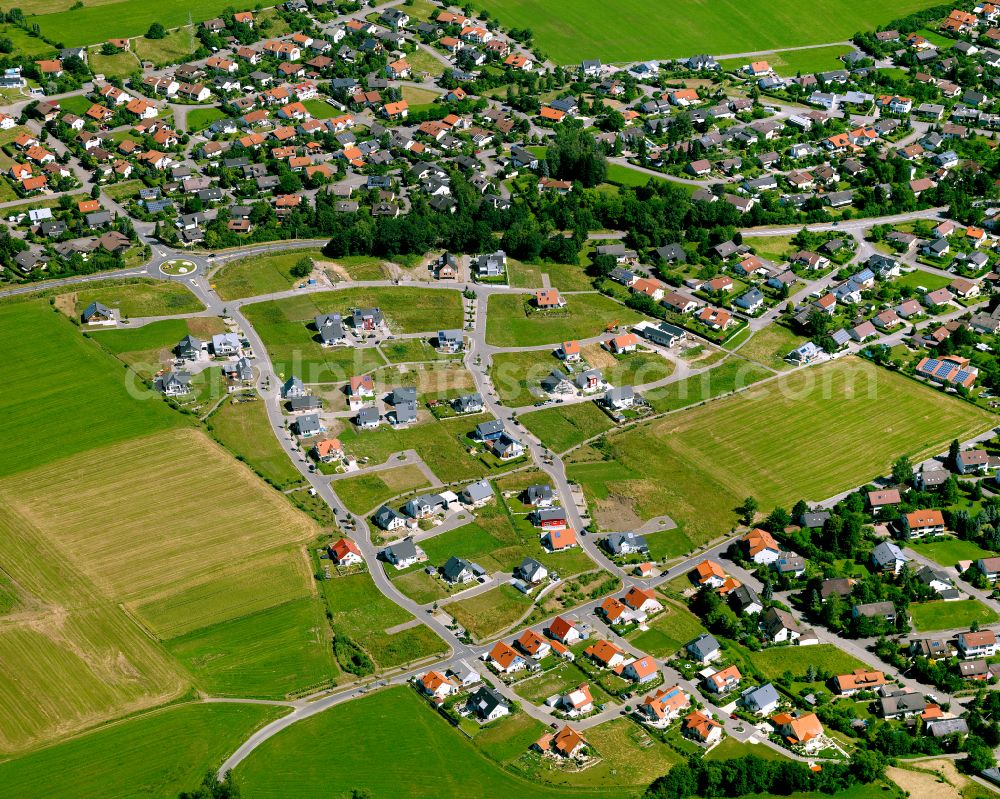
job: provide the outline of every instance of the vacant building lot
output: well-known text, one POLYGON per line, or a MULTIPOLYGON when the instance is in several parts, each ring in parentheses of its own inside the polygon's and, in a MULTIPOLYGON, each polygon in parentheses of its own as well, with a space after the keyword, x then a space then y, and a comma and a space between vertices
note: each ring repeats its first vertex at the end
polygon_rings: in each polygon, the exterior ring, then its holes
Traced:
POLYGON ((926 6, 915 0, 903 0, 890 6, 871 5, 857 0, 837 0, 812 9, 809 15, 801 14, 801 6, 790 0, 767 3, 757 0, 747 3, 724 0, 708 5, 689 0, 652 6, 639 0, 623 0, 611 6, 598 0, 543 2, 539 0, 488 0, 484 6, 505 27, 532 28, 535 44, 558 64, 578 64, 582 58, 598 58, 610 63, 683 56, 701 52, 721 54, 740 53, 845 40, 859 30, 868 30, 926 6))
POLYGON ((226 264, 217 270, 212 276, 213 285, 221 298, 227 300, 256 296, 290 289, 302 279, 297 279, 290 274, 290 269, 303 259, 318 261, 326 261, 320 247, 291 250, 237 259, 226 264))
POLYGON ((365 514, 375 509, 380 505, 393 497, 427 486, 428 479, 417 465, 404 465, 393 468, 346 478, 333 483, 334 490, 351 512, 358 514, 365 514))
POLYGON ((352 308, 373 306, 381 308, 391 331, 395 333, 435 332, 443 328, 460 328, 464 319, 459 291, 412 288, 388 287, 312 293, 275 301, 266 301, 245 306, 244 311, 264 342, 278 371, 285 374, 297 373, 307 383, 346 381, 351 376, 385 364, 385 359, 372 347, 323 348, 314 338, 313 321, 317 314, 340 313, 346 318, 352 308))
POLYGON ((756 497, 764 510, 778 504, 790 505, 800 498, 818 501, 882 473, 904 452, 916 459, 939 451, 953 438, 964 440, 990 426, 990 416, 955 399, 858 359, 844 359, 815 368, 803 370, 726 399, 669 416, 618 435, 608 435, 604 447, 585 447, 574 454, 568 475, 581 483, 599 512, 603 503, 621 503, 642 520, 666 513, 678 522, 694 544, 728 531, 736 517, 733 510, 748 494, 756 497), (695 501, 706 496, 714 497, 710 504, 695 501))
POLYGON ((589 401, 575 404, 554 407, 529 413, 519 417, 524 426, 541 440, 543 444, 555 452, 560 453, 610 429, 613 425, 610 419, 595 403, 589 401))
POLYGON ((602 333, 611 323, 632 324, 643 318, 637 313, 600 293, 566 295, 566 307, 546 311, 536 310, 533 305, 533 294, 494 294, 489 299, 486 335, 488 344, 508 347, 529 346, 547 343, 557 344, 565 340, 590 338, 602 333))

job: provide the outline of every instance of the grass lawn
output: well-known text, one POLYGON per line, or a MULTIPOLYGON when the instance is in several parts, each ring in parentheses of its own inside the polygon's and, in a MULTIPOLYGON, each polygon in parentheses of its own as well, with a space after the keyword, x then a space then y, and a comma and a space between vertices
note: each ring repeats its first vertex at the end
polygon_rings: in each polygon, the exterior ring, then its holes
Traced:
POLYGON ((366 651, 377 666, 386 669, 446 651, 447 647, 430 629, 420 624, 389 634, 386 630, 414 620, 413 616, 395 604, 378 591, 370 575, 365 572, 323 581, 319 584, 331 613, 335 635, 347 635, 366 651))
POLYGON ((402 98, 408 102, 412 110, 414 106, 428 105, 433 103, 441 94, 437 92, 426 89, 410 86, 402 86, 402 98))
POLYGON ((5 392, 0 401, 0 476, 25 470, 104 445, 182 425, 184 421, 158 400, 136 401, 129 395, 121 367, 45 302, 27 301, 1 306, 0 327, 8 343, 8 372, 12 380, 31 385, 30 403, 17 392, 5 392), (45 429, 44 445, 36 434, 45 429), (59 419, 55 427, 44 420, 59 419))
POLYGON ((539 533, 526 518, 526 514, 510 514, 503 505, 489 504, 476 510, 476 521, 424 540, 420 543, 432 564, 442 566, 452 555, 476 562, 489 572, 509 572, 527 556, 535 557, 551 571, 556 571, 564 578, 594 569, 593 561, 580 549, 557 553, 545 553, 539 542, 539 533))
POLYGON ((755 363, 731 357, 709 370, 644 393, 644 395, 656 412, 663 412, 684 408, 748 386, 773 374, 755 363))
MULTIPOLYGON (((409 687, 394 687, 337 707, 296 724, 266 742, 236 769, 235 777, 246 799, 295 796, 327 799, 356 790, 368 790, 374 799, 438 799, 461 796, 465 799, 495 799, 497 795, 529 796, 533 799, 555 799, 581 796, 581 791, 546 786, 517 777, 504 770, 434 712, 409 687), (333 739, 353 742, 338 757, 337 768, 329 768, 329 742, 333 739), (391 749, 392 757, 383 757, 391 749)), ((584 794, 592 797, 621 796, 622 792, 605 793, 595 791, 584 794)), ((489 735, 489 727, 480 734, 489 735)))
POLYGON ((188 319, 171 319, 154 322, 135 328, 127 326, 111 329, 96 329, 89 335, 106 350, 127 364, 141 376, 148 378, 174 358, 172 348, 186 335, 190 334, 203 339, 214 333, 223 332, 224 326, 221 320, 215 317, 196 317, 188 319))
POLYGON ((552 286, 563 291, 589 291, 593 289, 592 277, 586 273, 590 258, 585 253, 581 253, 581 262, 577 264, 562 264, 550 262, 543 262, 530 264, 509 259, 507 272, 509 284, 513 287, 528 288, 540 288, 543 284, 542 274, 546 274, 552 286))
POLYGON ((277 440, 269 423, 263 402, 259 400, 238 402, 228 399, 210 416, 209 423, 212 434, 219 442, 245 461, 266 480, 279 488, 286 489, 302 483, 302 478, 277 440))
POLYGON ((519 417, 526 428, 540 439, 545 446, 558 453, 562 452, 610 429, 613 425, 608 416, 591 401, 569 405, 553 407, 529 413, 519 417))
MULTIPOLYGON (((777 74, 788 77, 795 77, 798 73, 807 74, 844 68, 844 63, 839 57, 853 49, 847 45, 832 45, 824 47, 817 47, 804 50, 783 51, 769 54, 765 57, 777 74)), ((752 58, 724 59, 721 63, 724 70, 735 70, 750 62, 752 58)))
POLYGON ((74 291, 67 291, 63 288, 43 290, 40 296, 56 296, 55 306, 67 314, 77 319, 91 302, 98 301, 119 311, 122 317, 164 316, 174 314, 194 313, 205 309, 199 300, 184 286, 175 282, 136 278, 99 281, 74 291))
POLYGON ((75 799, 81 796, 174 798, 182 791, 194 790, 206 771, 212 770, 256 729, 284 714, 288 709, 258 705, 190 703, 166 708, 82 736, 46 749, 0 764, 0 782, 9 796, 44 796, 50 799, 75 799))
POLYGON ((403 428, 391 428, 387 423, 372 431, 357 431, 352 427, 343 429, 337 434, 347 451, 359 458, 366 456, 370 458, 372 463, 383 463, 391 454, 409 449, 417 451, 436 476, 444 482, 478 478, 487 475, 495 465, 484 455, 470 455, 465 449, 470 444, 466 437, 477 423, 487 419, 482 415, 476 415, 470 419, 459 417, 439 421, 433 420, 427 412, 428 421, 403 428))
MULTIPOLYGON (((228 5, 220 0, 194 0, 190 2, 171 0, 152 5, 134 0, 122 0, 113 3, 89 5, 73 10, 64 10, 53 13, 44 13, 32 18, 31 22, 40 26, 44 35, 52 40, 61 42, 66 46, 79 46, 88 45, 115 37, 130 38, 144 35, 152 22, 159 22, 168 29, 187 25, 191 18, 202 21, 216 16, 228 5)), ((91 67, 100 72, 91 60, 91 67)))
POLYGON ((446 597, 448 593, 440 580, 428 574, 422 568, 393 578, 393 583, 398 590, 419 604, 427 604, 446 597))
POLYGON ((763 4, 760 0, 742 4, 727 0, 709 7, 690 0, 653 8, 639 0, 623 0, 613 6, 594 0, 572 3, 559 0, 554 4, 537 0, 487 0, 486 10, 505 27, 532 27, 536 45, 558 64, 579 63, 581 58, 598 58, 609 63, 681 56, 695 52, 736 53, 845 40, 859 30, 867 30, 925 7, 916 0, 903 0, 889 8, 869 5, 857 0, 834 0, 805 18, 800 13, 800 6, 791 0, 763 4), (637 37, 636 31, 648 33, 637 37))
POLYGON ((317 314, 338 312, 345 316, 354 307, 380 306, 393 333, 423 332, 462 326, 461 294, 456 290, 442 290, 407 287, 383 287, 379 288, 348 288, 343 290, 299 295, 291 298, 248 305, 242 309, 251 321, 266 345, 278 371, 284 375, 294 370, 306 383, 329 382, 346 382, 352 375, 367 371, 383 362, 375 349, 350 347, 324 348, 314 339, 316 335, 310 327, 317 314))
POLYGON ((141 36, 132 40, 132 49, 141 60, 150 61, 158 66, 182 62, 186 60, 196 51, 198 43, 193 27, 186 26, 177 30, 170 31, 163 39, 153 40, 141 36))
POLYGON ((791 504, 801 497, 815 502, 884 472, 895 458, 904 453, 918 459, 939 451, 953 438, 965 440, 990 425, 990 417, 969 405, 860 360, 850 358, 793 373, 735 396, 667 417, 619 434, 608 434, 606 451, 583 448, 570 458, 586 465, 569 464, 569 477, 582 483, 592 504, 625 504, 641 521, 666 512, 680 524, 694 544, 715 536, 731 527, 735 517, 733 510, 746 495, 754 494, 762 508, 791 504), (815 469, 817 453, 822 453, 824 469, 815 469), (754 435, 751 430, 768 431, 767 435, 754 435))
POLYGON ((512 407, 522 407, 533 403, 543 396, 539 385, 542 378, 549 374, 552 369, 560 366, 560 362, 555 358, 550 350, 500 353, 493 356, 490 372, 491 380, 503 404, 512 407))
POLYGON ((343 112, 329 103, 321 99, 316 98, 302 101, 307 110, 314 118, 321 119, 329 119, 341 115, 343 112))
POLYGON ((444 609, 476 639, 482 640, 510 628, 528 613, 532 605, 532 600, 513 587, 505 584, 489 590, 476 596, 447 604, 444 609))
POLYGON ((598 335, 611 323, 631 324, 643 319, 641 315, 599 293, 568 295, 566 307, 557 310, 539 311, 534 309, 531 298, 527 295, 495 294, 490 297, 486 333, 488 343, 498 346, 527 346, 550 342, 557 344, 565 340, 586 338, 598 335))
POLYGON ((786 355, 805 341, 805 337, 796 334, 787 328, 776 324, 771 324, 756 333, 743 345, 738 348, 739 355, 755 361, 773 369, 784 370, 791 368, 790 364, 784 360, 786 355))
POLYGON ((516 713, 479 728, 474 739, 475 745, 492 759, 503 764, 510 763, 523 755, 545 730, 545 725, 524 713, 516 713))
POLYGON ((332 484, 334 490, 351 512, 364 515, 392 497, 429 485, 426 477, 417 465, 403 465, 390 469, 356 476, 337 481, 332 484))
POLYGON ((406 58, 415 74, 423 72, 435 77, 442 75, 445 68, 443 63, 423 49, 418 48, 416 51, 407 54, 406 58))
POLYGON ((805 674, 811 664, 819 670, 835 674, 849 673, 858 668, 865 668, 865 664, 832 644, 819 644, 806 647, 791 646, 787 647, 775 647, 756 652, 749 652, 745 655, 767 680, 776 679, 789 670, 796 677, 805 674))
POLYGON ((98 49, 92 49, 89 53, 89 65, 95 74, 102 74, 107 78, 117 77, 124 78, 140 69, 141 65, 135 55, 128 51, 119 52, 113 55, 107 56, 100 53, 98 49))
POLYGON ((227 116, 220 109, 213 107, 196 107, 188 110, 186 117, 186 124, 187 132, 191 133, 201 131, 209 127, 214 122, 227 116))
POLYGON ((140 189, 144 188, 145 184, 140 180, 130 180, 119 183, 106 186, 102 188, 103 194, 119 202, 124 202, 138 196, 140 189))
POLYGON ((968 629, 974 620, 982 626, 998 621, 998 614, 975 599, 953 601, 935 601, 911 604, 909 609, 913 625, 918 632, 928 632, 947 629, 964 628, 968 629))
POLYGON ((665 180, 666 178, 654 176, 629 167, 618 164, 609 163, 607 166, 607 172, 606 179, 608 182, 631 187, 646 186, 650 180, 659 181, 665 180))
POLYGON ((457 360, 462 359, 462 353, 451 354, 443 352, 431 345, 427 339, 399 339, 380 345, 380 350, 390 363, 407 363, 428 361, 457 360))
MULTIPOLYGON (((212 284, 221 298, 225 300, 238 299, 287 290, 302 281, 291 276, 290 269, 304 257, 319 261, 326 260, 318 246, 316 249, 296 249, 240 259, 229 262, 212 275, 212 284)), ((198 111, 215 109, 197 109, 190 114, 198 111)))
POLYGON ((727 736, 705 756, 711 760, 724 760, 741 758, 750 755, 766 760, 782 760, 786 759, 780 753, 768 746, 744 743, 727 736))
POLYGON ((950 567, 962 560, 973 560, 996 556, 994 552, 981 548, 973 542, 954 538, 931 542, 909 542, 908 546, 917 552, 935 561, 943 566, 950 567))
POLYGON ((85 95, 81 94, 64 98, 60 100, 60 109, 66 112, 80 116, 84 116, 89 109, 94 104, 85 95))
POLYGON ((925 271, 917 268, 916 270, 906 273, 897 278, 893 279, 894 284, 901 287, 907 287, 915 289, 922 287, 928 291, 933 291, 946 286, 951 282, 950 278, 925 271))
POLYGON ((591 692, 596 705, 610 700, 610 696, 598 685, 589 680, 588 676, 572 663, 564 663, 538 676, 518 682, 515 688, 517 695, 525 699, 532 704, 541 705, 550 697, 557 694, 563 695, 576 688, 582 683, 591 682, 591 692))
POLYGON ((664 611, 655 616, 648 624, 649 630, 637 631, 629 635, 629 642, 641 651, 659 658, 666 658, 678 652, 688 643, 705 631, 699 619, 682 606, 667 602, 664 606, 664 611))

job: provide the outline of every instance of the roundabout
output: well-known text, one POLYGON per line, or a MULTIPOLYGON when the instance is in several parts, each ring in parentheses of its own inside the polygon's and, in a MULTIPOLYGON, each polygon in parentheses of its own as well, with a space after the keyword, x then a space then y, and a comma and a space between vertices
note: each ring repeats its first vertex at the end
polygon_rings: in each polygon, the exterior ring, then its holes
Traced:
POLYGON ((197 271, 197 266, 194 262, 184 259, 174 259, 160 263, 159 270, 164 274, 170 276, 184 276, 189 275, 197 271))

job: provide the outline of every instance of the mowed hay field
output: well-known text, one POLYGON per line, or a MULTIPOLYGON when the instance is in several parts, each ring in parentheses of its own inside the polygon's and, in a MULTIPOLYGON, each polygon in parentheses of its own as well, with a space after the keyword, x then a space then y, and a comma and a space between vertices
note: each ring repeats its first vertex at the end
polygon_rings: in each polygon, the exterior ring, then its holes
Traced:
POLYGON ((0 328, 7 347, 7 375, 11 385, 24 388, 0 392, 0 477, 130 438, 181 426, 186 423, 117 364, 42 299, 0 305, 0 328), (148 398, 137 402, 130 391, 148 398))
POLYGON ((990 427, 992 415, 899 375, 852 357, 817 367, 799 371, 731 397, 667 416, 619 435, 607 435, 610 460, 594 449, 585 447, 573 455, 568 476, 583 485, 599 519, 602 506, 618 504, 643 520, 665 513, 676 519, 694 544, 726 532, 736 519, 732 509, 750 494, 757 498, 763 510, 802 498, 816 502, 879 475, 902 453, 917 459, 943 450, 952 438, 963 440, 990 427))
POLYGON ((486 0, 484 7, 505 27, 532 28, 535 44, 558 64, 577 64, 584 58, 598 58, 608 63, 686 56, 702 52, 721 55, 833 42, 849 39, 855 32, 873 29, 879 25, 927 6, 918 0, 899 0, 891 4, 867 4, 860 0, 832 0, 810 8, 810 14, 802 14, 802 5, 792 0, 742 2, 725 0, 707 4, 692 0, 678 0, 651 4, 637 0, 620 0, 612 6, 597 0, 486 0))
POLYGON ((158 799, 175 799, 179 792, 193 790, 205 772, 216 767, 256 729, 288 712, 287 708, 254 704, 190 703, 152 712, 0 764, 0 781, 5 795, 13 797, 43 796, 47 799, 77 799, 81 797, 154 797, 158 799))
POLYGON ((176 654, 206 690, 222 694, 274 697, 326 684, 335 676, 326 631, 301 545, 318 533, 316 525, 199 431, 181 430, 119 444, 91 453, 89 457, 45 467, 2 482, 0 489, 24 516, 48 535, 53 546, 106 596, 124 607, 176 654), (72 491, 52 492, 54 484, 72 485, 72 491), (239 628, 243 639, 234 639, 230 633, 239 628))

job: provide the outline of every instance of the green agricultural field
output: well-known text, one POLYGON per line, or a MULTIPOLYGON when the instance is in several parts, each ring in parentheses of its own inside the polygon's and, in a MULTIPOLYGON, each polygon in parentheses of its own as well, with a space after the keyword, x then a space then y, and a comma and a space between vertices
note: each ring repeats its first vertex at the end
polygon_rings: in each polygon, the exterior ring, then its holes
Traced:
POLYGON ((665 601, 663 611, 655 616, 648 624, 649 630, 637 631, 629 635, 629 642, 641 651, 659 658, 666 658, 678 652, 688 643, 705 631, 699 619, 684 607, 665 601))
POLYGON ((753 335, 748 341, 736 350, 740 356, 750 359, 776 370, 787 370, 792 366, 784 359, 791 351, 806 341, 805 337, 796 334, 787 328, 776 324, 771 324, 753 335))
POLYGON ((378 590, 368 573, 359 573, 319 582, 330 612, 335 635, 346 635, 364 649, 379 668, 388 669, 447 651, 445 643, 427 627, 417 623, 413 616, 395 604, 378 590), (407 624, 412 625, 391 634, 385 631, 407 624))
POLYGON ((16 759, 0 764, 0 782, 8 796, 44 796, 48 799, 76 799, 80 796, 174 798, 182 791, 194 790, 207 771, 214 769, 256 729, 288 712, 286 708, 257 705, 191 703, 152 712, 16 759))
POLYGON ((151 62, 157 66, 162 66, 182 62, 188 59, 197 49, 198 41, 195 36, 193 27, 186 26, 180 29, 169 32, 163 39, 153 40, 141 36, 132 40, 132 49, 141 60, 151 62))
POLYGON ((266 480, 276 486, 285 489, 301 484, 303 480, 276 438, 270 425, 263 402, 259 399, 252 401, 235 402, 229 398, 210 416, 209 423, 212 434, 220 443, 246 462, 266 480))
POLYGON ((734 357, 730 357, 710 370, 644 393, 645 397, 656 412, 662 412, 676 410, 700 403, 727 393, 745 388, 773 374, 758 364, 734 357))
POLYGON ((226 118, 226 114, 219 109, 214 107, 195 107, 187 110, 186 119, 186 129, 188 133, 198 132, 204 130, 217 120, 226 118))
POLYGON ((488 0, 486 10, 506 28, 532 28, 536 45, 558 64, 578 64, 581 58, 599 58, 606 62, 623 62, 690 55, 695 52, 740 53, 845 40, 859 30, 867 30, 925 7, 915 0, 905 0, 890 7, 869 5, 857 0, 835 0, 802 16, 800 6, 790 0, 764 4, 758 0, 743 4, 728 0, 708 6, 688 0, 652 8, 639 0, 624 0, 612 6, 594 0, 572 3, 563 1, 544 3, 539 0, 488 0))
POLYGON ((167 649, 194 674, 201 687, 211 695, 280 699, 289 695, 310 693, 332 686, 339 672, 334 662, 331 640, 321 603, 311 596, 268 608, 260 612, 199 630, 168 641, 167 649))
POLYGON ((374 799, 438 799, 461 796, 465 799, 495 799, 497 795, 524 796, 533 799, 569 799, 583 795, 597 799, 626 796, 626 791, 590 791, 553 787, 526 780, 502 769, 430 708, 408 687, 394 687, 342 705, 294 725, 268 740, 234 771, 244 799, 259 799, 295 796, 304 799, 326 799, 356 790, 368 790, 374 799), (338 753, 338 767, 330 769, 329 747, 332 740, 352 741, 338 753))
POLYGON ((307 110, 314 118, 321 119, 328 119, 342 115, 342 111, 324 100, 318 99, 303 100, 303 104, 307 110))
POLYGON ((346 478, 332 483, 333 489, 351 512, 358 514, 368 513, 391 498, 429 485, 427 478, 417 465, 402 465, 390 469, 346 478))
POLYGON ((544 445, 555 452, 560 453, 610 429, 614 425, 608 417, 594 402, 583 402, 569 405, 552 407, 522 415, 519 418, 524 426, 541 440, 544 445))
POLYGON ((903 452, 917 459, 941 450, 952 438, 966 439, 992 424, 990 416, 964 403, 858 359, 843 359, 811 369, 801 370, 729 398, 675 414, 619 434, 608 435, 606 449, 583 448, 572 456, 568 475, 582 484, 600 522, 602 512, 617 513, 629 522, 669 513, 695 544, 729 530, 736 516, 733 510, 747 495, 754 495, 764 509, 802 499, 817 501, 883 473, 903 452), (823 469, 815 469, 816 453, 822 452, 823 469))
POLYGON ((950 567, 962 560, 977 560, 981 558, 994 557, 996 553, 982 548, 970 541, 966 541, 954 538, 930 542, 910 542, 909 546, 919 553, 935 561, 943 566, 950 567))
POLYGON ((811 664, 819 670, 835 674, 849 673, 860 668, 865 668, 865 664, 832 644, 818 644, 806 647, 775 647, 757 652, 748 652, 745 656, 760 673, 764 679, 773 680, 789 671, 795 676, 800 676, 806 673, 811 664))
POLYGON ((950 278, 940 275, 935 274, 919 269, 904 274, 894 279, 893 282, 896 286, 911 288, 915 290, 921 290, 917 287, 921 287, 929 291, 933 291, 946 286, 951 282, 950 278))
POLYGON ((227 263, 212 275, 213 286, 223 300, 239 299, 288 290, 301 281, 291 276, 290 269, 304 257, 318 261, 326 260, 319 247, 312 249, 296 249, 239 259, 227 263))
POLYGON ((77 319, 91 302, 97 301, 116 309, 125 317, 163 316, 168 315, 194 313, 204 310, 204 306, 188 289, 179 283, 148 279, 130 278, 99 281, 74 291, 58 288, 41 291, 41 296, 55 296, 56 307, 77 319))
POLYGON ((156 398, 137 403, 129 394, 130 377, 94 343, 85 339, 73 325, 44 302, 29 301, 0 305, 0 328, 8 344, 8 374, 16 383, 31 386, 30 403, 17 392, 5 392, 0 403, 0 476, 28 469, 114 442, 179 426, 185 423, 156 398), (37 434, 45 430, 44 441, 37 434))
POLYGON ((930 632, 949 629, 968 628, 975 622, 982 626, 994 623, 998 618, 998 614, 975 599, 953 601, 936 601, 910 604, 909 611, 914 628, 919 632, 930 632))
POLYGON ((30 18, 30 23, 39 25, 44 35, 52 40, 61 42, 66 46, 83 46, 105 41, 110 38, 131 38, 144 35, 152 22, 159 22, 169 29, 187 25, 191 19, 202 20, 217 16, 226 7, 226 3, 216 0, 196 0, 189 2, 170 0, 153 5, 132 0, 121 0, 104 4, 89 4, 76 10, 64 10, 53 13, 44 13, 30 18))
POLYGON ((472 597, 449 603, 442 608, 454 617, 456 621, 464 627, 474 639, 482 640, 509 629, 528 613, 532 606, 532 600, 510 585, 502 585, 472 597))
POLYGON ((0 728, 0 751, 14 754, 124 714, 136 712, 176 699, 190 687, 189 679, 148 635, 140 630, 120 607, 106 598, 53 544, 50 537, 12 505, 12 495, 5 483, 0 489, 0 541, 4 554, 4 571, 24 592, 29 602, 0 626, 0 671, 17 678, 0 681, 0 704, 5 708, 6 722, 0 728))
POLYGON ((533 308, 531 295, 493 294, 489 300, 486 336, 488 343, 498 346, 529 346, 549 342, 556 344, 566 340, 588 338, 602 333, 607 326, 617 320, 621 324, 631 324, 641 320, 641 315, 601 294, 574 294, 566 297, 567 304, 565 308, 548 311, 538 311, 533 308))
MULTIPOLYGON (((794 77, 798 74, 807 74, 844 68, 844 63, 839 57, 853 49, 848 45, 832 45, 801 50, 780 51, 763 56, 778 75, 794 77)), ((748 58, 722 60, 722 68, 728 71, 737 70, 754 59, 748 58)))

